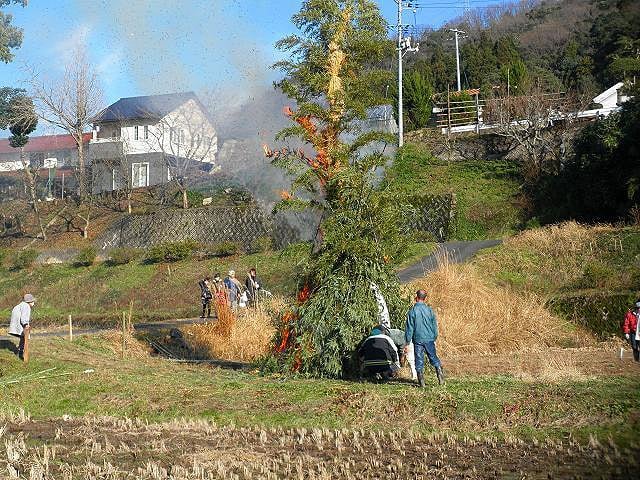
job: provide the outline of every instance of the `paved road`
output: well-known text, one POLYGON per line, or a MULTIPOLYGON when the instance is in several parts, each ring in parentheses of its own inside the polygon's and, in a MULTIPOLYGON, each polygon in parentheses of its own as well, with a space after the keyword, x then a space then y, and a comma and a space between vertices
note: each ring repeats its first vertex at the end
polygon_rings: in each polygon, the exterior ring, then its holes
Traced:
POLYGON ((473 257, 479 250, 496 246, 503 242, 500 240, 483 240, 481 241, 457 241, 447 242, 439 244, 436 252, 423 258, 419 261, 405 268, 398 272, 398 277, 402 283, 407 283, 411 281, 422 277, 427 273, 436 269, 438 264, 438 258, 447 253, 450 262, 455 263, 461 263, 473 257))
MULTIPOLYGON (((152 330, 178 328, 183 326, 208 322, 213 319, 189 318, 183 319, 170 320, 159 322, 152 322, 136 323, 133 325, 136 330, 152 330)), ((62 327, 48 329, 52 331, 37 331, 37 324, 32 336, 37 337, 60 337, 64 338, 68 337, 68 331, 62 327)), ((117 326, 110 327, 79 329, 74 329, 74 336, 89 334, 97 334, 109 330, 117 329, 117 326)), ((6 335, 0 335, 0 339, 14 339, 16 338, 6 335)))

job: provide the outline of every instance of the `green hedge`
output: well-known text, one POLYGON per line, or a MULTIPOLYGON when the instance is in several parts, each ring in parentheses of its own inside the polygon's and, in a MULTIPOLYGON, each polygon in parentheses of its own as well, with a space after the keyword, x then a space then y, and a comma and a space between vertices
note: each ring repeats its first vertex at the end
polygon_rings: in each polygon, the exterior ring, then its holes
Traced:
POLYGON ((87 267, 93 265, 96 259, 97 255, 97 251, 96 247, 92 246, 88 246, 80 250, 78 254, 75 257, 73 262, 74 266, 79 267, 87 267))
POLYGON ((570 296, 556 297, 549 302, 549 306, 555 313, 580 326, 587 328, 601 339, 605 339, 615 335, 621 335, 621 326, 626 312, 639 296, 638 292, 627 291, 614 293, 608 292, 587 292, 570 296))
POLYGON ((191 240, 185 240, 187 241, 173 242, 167 242, 156 245, 152 247, 147 251, 146 258, 146 262, 151 263, 174 262, 190 258, 198 247, 198 243, 191 240))
POLYGON ((34 249, 27 249, 23 250, 20 250, 16 255, 13 260, 12 265, 12 270, 20 270, 25 269, 33 265, 38 255, 38 251, 34 249))
POLYGON ((134 248, 114 248, 110 253, 109 264, 113 266, 118 265, 122 265, 127 264, 140 257, 141 255, 141 250, 134 248))

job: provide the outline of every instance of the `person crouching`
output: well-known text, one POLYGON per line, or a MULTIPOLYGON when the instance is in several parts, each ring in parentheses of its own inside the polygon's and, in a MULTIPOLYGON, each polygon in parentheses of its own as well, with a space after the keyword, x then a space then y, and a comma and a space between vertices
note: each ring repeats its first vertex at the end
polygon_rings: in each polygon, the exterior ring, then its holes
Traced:
POLYGON ((398 375, 399 367, 399 358, 397 348, 393 341, 383 327, 378 326, 374 328, 359 349, 358 353, 361 363, 363 374, 387 380, 398 375))

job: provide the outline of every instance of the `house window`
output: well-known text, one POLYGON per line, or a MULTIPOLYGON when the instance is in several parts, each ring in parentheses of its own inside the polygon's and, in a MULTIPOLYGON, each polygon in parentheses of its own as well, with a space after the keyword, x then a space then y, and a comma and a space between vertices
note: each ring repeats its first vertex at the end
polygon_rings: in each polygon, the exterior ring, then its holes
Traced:
POLYGON ((171 175, 171 171, 170 167, 167 167, 167 182, 171 181, 172 177, 171 175))
POLYGON ((135 126, 134 129, 134 140, 139 140, 139 126, 135 126))
POLYGON ((169 131, 169 139, 170 143, 175 143, 179 140, 178 139, 176 134, 177 130, 175 127, 171 127, 169 131))
POLYGON ((145 187, 149 185, 149 164, 145 162, 146 163, 132 163, 132 176, 131 174, 132 182, 132 187, 135 188, 141 187, 145 187))
POLYGON ((149 137, 149 127, 150 126, 146 125, 144 127, 144 138, 146 141, 149 137))
POLYGON ((116 170, 114 169, 112 169, 112 186, 111 190, 114 191, 116 190, 116 170))
POLYGON ((112 138, 119 138, 120 136, 120 129, 116 127, 115 126, 112 132, 112 138))
POLYGON ((180 129, 179 132, 179 138, 178 142, 183 145, 185 144, 185 134, 184 130, 180 129))

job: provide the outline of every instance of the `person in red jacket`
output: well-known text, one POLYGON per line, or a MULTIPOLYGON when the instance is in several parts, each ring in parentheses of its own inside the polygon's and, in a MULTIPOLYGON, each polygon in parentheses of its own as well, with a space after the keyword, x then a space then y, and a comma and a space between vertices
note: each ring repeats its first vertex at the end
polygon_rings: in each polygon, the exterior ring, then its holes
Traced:
POLYGON ((623 325, 623 332, 627 340, 631 345, 633 351, 634 361, 640 361, 640 332, 638 328, 638 321, 640 317, 640 299, 632 309, 627 311, 623 325))

